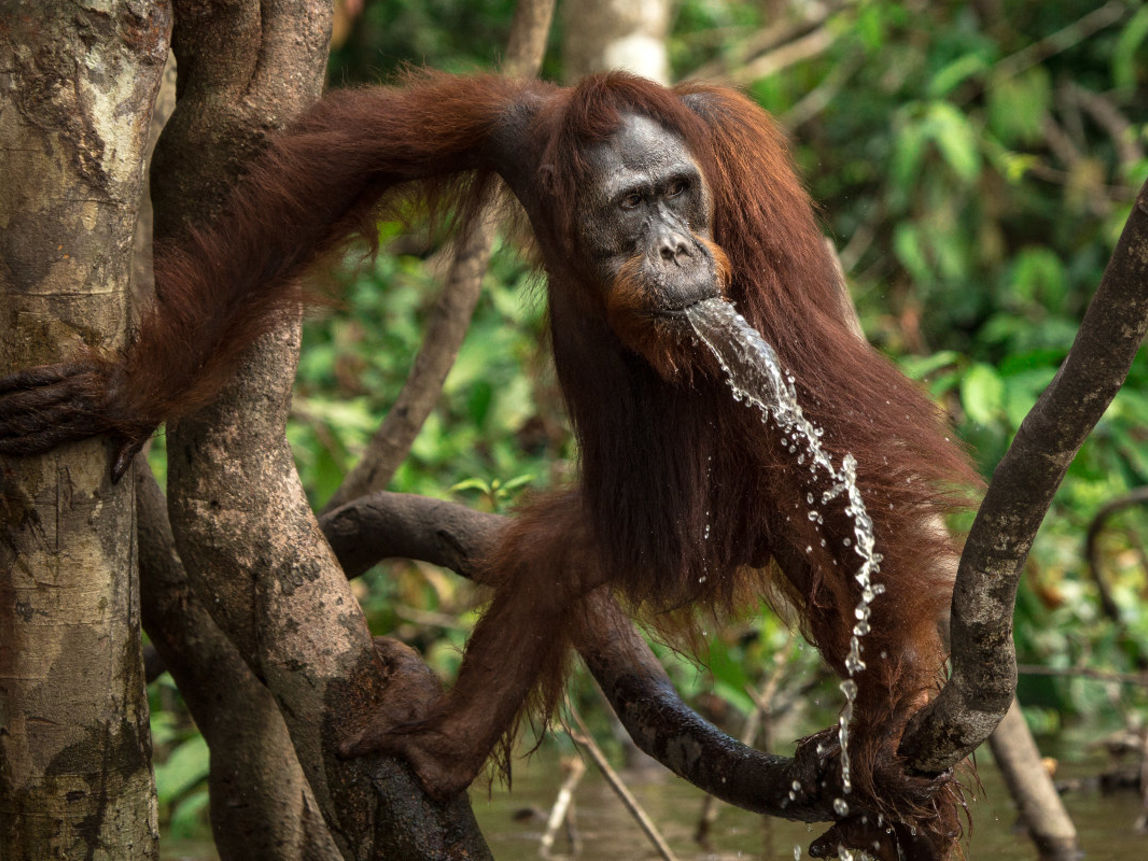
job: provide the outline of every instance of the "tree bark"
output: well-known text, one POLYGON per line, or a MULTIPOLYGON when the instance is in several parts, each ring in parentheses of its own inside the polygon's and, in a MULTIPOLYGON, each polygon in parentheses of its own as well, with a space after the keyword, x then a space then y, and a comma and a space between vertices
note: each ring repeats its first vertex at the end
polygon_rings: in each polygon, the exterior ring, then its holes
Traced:
POLYGON ((1016 698, 989 740, 993 754, 1011 795, 1019 810, 1022 820, 1042 858, 1048 861, 1071 861, 1081 856, 1076 830, 1044 765, 1034 739, 1026 723, 1016 698))
POLYGON ((174 546, 165 499, 143 457, 138 457, 135 470, 138 523, 142 615, 145 628, 176 683, 210 750, 210 817, 215 846, 222 859, 260 858, 269 861, 334 861, 342 857, 331 838, 294 753, 287 727, 272 694, 257 680, 193 591, 174 546))
POLYGON ((1012 703, 1016 686, 1015 648, 1012 639, 1012 624, 1017 588, 1026 557, 1055 492, 1079 448, 1122 385, 1148 330, 1148 185, 1142 187, 1070 351, 1054 379, 1021 424, 1010 447, 998 465, 969 534, 959 566, 952 604, 952 675, 936 699, 914 716, 902 739, 901 750, 915 769, 927 774, 941 773, 965 757, 991 734, 1012 703))
MULTIPOLYGON (((96 438, 35 458, 0 464, 0 858, 154 858, 159 847, 146 696, 143 685, 134 538, 134 499, 131 484, 111 485, 107 441, 96 438)), ((120 0, 1 0, 0 11, 0 239, 0 373, 67 358, 82 344, 113 350, 122 344, 131 296, 132 246, 152 106, 168 49, 171 14, 169 4, 120 0)))
MULTIPOLYGON (((337 751, 348 716, 378 707, 388 680, 358 606, 317 527, 297 477, 283 434, 299 344, 297 320, 262 339, 249 353, 240 371, 212 406, 168 429, 169 509, 177 548, 194 590, 254 674, 271 691, 285 720, 297 757, 337 847, 348 858, 489 858, 465 796, 442 806, 428 802, 406 765, 392 759, 339 760, 337 751)), ((244 3, 179 0, 173 44, 179 65, 178 104, 157 148, 152 172, 158 238, 177 235, 187 224, 210 218, 268 130, 281 126, 318 95, 323 78, 330 8, 321 0, 268 0, 244 3)))

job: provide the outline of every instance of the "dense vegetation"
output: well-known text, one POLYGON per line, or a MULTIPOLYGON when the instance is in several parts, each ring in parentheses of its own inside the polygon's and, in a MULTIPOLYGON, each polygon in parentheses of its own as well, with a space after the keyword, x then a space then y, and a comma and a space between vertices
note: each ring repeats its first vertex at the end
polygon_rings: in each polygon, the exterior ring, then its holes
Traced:
MULTIPOLYGON (((1062 359, 1148 168, 1148 7, 1114 2, 1098 9, 1089 0, 870 1, 820 5, 729 0, 682 0, 669 47, 676 76, 733 74, 754 56, 762 31, 805 10, 797 35, 819 32, 818 50, 747 87, 789 129, 801 167, 839 250, 867 335, 944 404, 987 477, 1021 420, 1062 359)), ((496 254, 471 331, 436 408, 391 489, 461 499, 489 510, 505 510, 520 493, 561 480, 576 460, 545 351, 545 311, 537 282, 509 244, 496 254)), ((1121 613, 1119 625, 1105 616, 1084 551, 1085 534, 1101 507, 1148 483, 1148 360, 1142 352, 1129 381, 1073 465, 1032 553, 1017 608, 1017 640, 1021 664, 1135 673, 1148 657, 1148 620, 1140 610, 1148 583, 1148 519, 1143 506, 1129 506, 1107 520, 1100 536, 1100 568, 1121 613)), ((422 323, 446 268, 433 236, 400 237, 398 225, 380 225, 382 246, 418 252, 380 255, 372 264, 344 271, 346 309, 308 324, 291 432, 301 472, 317 506, 325 502, 394 399, 421 341, 422 323)), ((489 67, 500 54, 513 5, 507 0, 380 0, 368 4, 349 40, 331 59, 334 83, 379 79, 405 61, 454 70, 489 67)), ((715 627, 704 672, 666 650, 681 690, 718 719, 733 719, 753 707, 745 686, 760 686, 785 654, 782 705, 818 670, 812 649, 785 649, 788 632, 768 613, 715 627)), ((363 581, 362 597, 378 633, 394 632, 420 647, 435 668, 451 675, 474 616, 475 596, 465 583, 427 566, 407 564, 372 571, 363 581)), ((1075 677, 1025 674, 1019 692, 1036 729, 1111 729, 1145 705, 1142 687, 1075 677)), ((161 684, 153 699, 156 740, 175 749, 159 775, 161 794, 187 822, 197 819, 203 796, 190 790, 207 757, 170 708, 173 693, 161 684)), ((544 73, 561 78, 558 50, 552 50, 544 73)))

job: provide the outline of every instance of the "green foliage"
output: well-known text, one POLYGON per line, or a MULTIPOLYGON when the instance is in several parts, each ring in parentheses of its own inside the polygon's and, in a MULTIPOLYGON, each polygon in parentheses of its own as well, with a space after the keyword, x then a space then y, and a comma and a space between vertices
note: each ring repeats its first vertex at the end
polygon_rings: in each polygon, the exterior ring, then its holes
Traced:
MULTIPOLYGON (((841 238, 865 329, 950 410, 987 478, 1071 346, 1080 317, 1100 279, 1135 192, 1148 174, 1148 105, 1133 96, 1148 76, 1143 47, 1148 39, 1148 14, 1131 8, 1119 24, 1096 31, 1073 31, 1073 24, 1096 7, 1092 4, 1007 3, 1003 18, 979 19, 974 5, 950 2, 917 6, 908 18, 901 3, 871 2, 835 13, 839 21, 853 20, 825 54, 777 77, 816 84, 842 64, 865 58, 824 111, 796 130, 797 155, 824 210, 831 234, 841 238), (1104 115, 1123 117, 1123 127, 1102 119, 1104 115)), ((1111 525, 1108 576, 1120 584, 1130 632, 1115 638, 1111 623, 1095 615, 1096 593, 1082 558, 1083 536, 1091 517, 1106 502, 1148 481, 1144 392, 1148 363, 1141 354, 1128 381, 1071 468, 1031 554, 1017 614, 1017 636, 1022 661, 1068 665, 1077 660, 1127 671, 1148 642, 1135 608, 1148 571, 1140 543, 1145 511, 1130 511, 1111 525)), ((1025 680, 1025 686, 1068 714, 1095 712, 1106 699, 1095 681, 1025 680)), ((791 95, 770 106, 782 116, 803 96, 797 85, 773 82, 771 92, 791 95)))
POLYGON ((200 836, 205 830, 208 800, 207 779, 210 763, 210 755, 206 742, 191 723, 170 677, 165 675, 151 685, 149 696, 151 737, 155 751, 154 768, 160 815, 166 832, 175 838, 200 836))
MULTIPOLYGON (((745 88, 789 130, 797 163, 841 252, 866 333, 953 415, 957 431, 988 478, 1022 420, 1064 358, 1141 183, 1148 177, 1148 7, 1130 2, 1121 22, 1096 30, 1074 32, 1073 26, 1100 5, 1092 0, 1011 0, 1001 3, 860 0, 831 5, 829 19, 812 25, 832 35, 829 47, 745 88)), ((468 337, 436 408, 389 486, 505 512, 523 492, 562 481, 572 471, 574 454, 545 346, 545 313, 537 282, 512 248, 496 252, 468 337)), ((1148 660, 1148 514, 1144 505, 1110 519, 1101 539, 1103 573, 1122 612, 1122 628, 1102 616, 1083 554, 1084 532, 1101 506, 1148 481, 1148 357, 1141 353, 1126 384, 1076 459, 1032 550, 1017 605, 1016 635, 1022 663, 1132 671, 1148 660)), ((307 323, 290 435, 304 483, 317 507, 330 497, 394 402, 422 340, 428 312, 441 286, 444 264, 432 239, 420 254, 390 253, 403 239, 399 225, 380 225, 381 255, 367 263, 352 255, 337 277, 341 307, 307 323)), ((707 652, 696 661, 654 642, 679 692, 703 706, 714 693, 726 705, 706 712, 735 733, 771 674, 782 673, 775 707, 804 709, 802 729, 830 723, 842 699, 813 648, 800 643, 786 652, 790 633, 765 609, 750 619, 710 625, 707 652)), ((505 46, 514 0, 371 0, 350 39, 331 59, 332 84, 386 80, 407 63, 454 71, 493 67, 505 46)), ((393 563, 369 572, 354 584, 373 629, 414 644, 443 678, 453 678, 478 611, 472 587, 428 565, 393 563)), ((748 46, 766 30, 807 13, 817 4, 681 0, 669 46, 674 72, 682 78, 711 63, 738 70, 748 46)), ((203 833, 208 753, 165 676, 150 689, 162 821, 175 833, 203 833)), ((1106 722, 1146 703, 1141 688, 1112 689, 1089 679, 1022 676, 1020 693, 1040 728, 1053 732, 1078 715, 1106 722)), ((574 694, 584 713, 600 701, 590 681, 579 675, 574 694)), ((558 52, 551 50, 543 74, 561 80, 558 52)), ((587 720, 605 727, 601 711, 587 720)))

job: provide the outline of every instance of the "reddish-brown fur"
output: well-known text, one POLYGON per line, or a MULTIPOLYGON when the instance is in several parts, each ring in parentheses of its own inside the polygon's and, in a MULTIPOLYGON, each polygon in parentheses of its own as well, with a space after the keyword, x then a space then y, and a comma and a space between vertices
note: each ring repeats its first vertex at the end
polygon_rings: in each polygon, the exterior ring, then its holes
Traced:
POLYGON ((388 747, 407 755, 429 787, 446 793, 466 784, 498 739, 514 728, 529 690, 551 707, 563 682, 563 661, 578 627, 582 594, 606 582, 659 627, 689 631, 689 608, 731 608, 750 596, 772 595, 790 608, 834 669, 842 674, 858 592, 851 575, 857 559, 841 545, 852 525, 830 512, 823 528, 808 521, 804 499, 815 487, 755 411, 737 403, 704 357, 682 368, 683 347, 655 330, 647 337, 667 341, 657 369, 623 343, 611 327, 609 303, 641 302, 641 284, 590 285, 576 246, 571 202, 588 178, 587 146, 610 137, 628 112, 648 116, 683 138, 702 171, 714 200, 713 242, 728 262, 728 298, 775 348, 835 463, 851 451, 884 560, 879 578, 888 591, 875 601, 858 706, 855 779, 864 807, 942 834, 954 826, 952 799, 943 793, 935 803, 911 789, 892 757, 903 722, 927 697, 942 673, 945 649, 938 627, 951 600, 950 541, 936 523, 953 505, 949 489, 974 480, 964 456, 944 437, 943 420, 928 399, 852 332, 840 306, 836 272, 779 131, 760 109, 731 91, 690 85, 672 91, 626 75, 597 76, 572 89, 492 78, 462 79, 431 74, 413 77, 401 88, 335 92, 316 105, 253 166, 227 217, 156 256, 161 297, 125 358, 104 368, 110 384, 85 376, 86 395, 103 401, 111 427, 133 437, 212 398, 242 352, 297 295, 296 276, 353 232, 371 234, 370 221, 393 199, 473 204, 493 174, 502 173, 525 203, 550 280, 551 325, 556 364, 582 454, 578 485, 528 502, 487 564, 500 586, 472 641, 457 685, 418 726, 369 725, 348 750, 388 747))

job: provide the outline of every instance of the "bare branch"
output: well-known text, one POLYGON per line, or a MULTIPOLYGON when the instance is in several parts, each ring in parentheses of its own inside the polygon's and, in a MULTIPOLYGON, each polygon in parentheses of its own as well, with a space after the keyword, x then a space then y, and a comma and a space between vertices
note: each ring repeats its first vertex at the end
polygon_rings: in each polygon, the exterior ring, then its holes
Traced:
POLYGON ((1113 500, 1101 507, 1089 524, 1086 539, 1086 556, 1089 572, 1097 587, 1102 610, 1116 624, 1123 625, 1121 613, 1112 596, 1102 572, 1099 544, 1099 538, 1108 519, 1123 509, 1136 505, 1148 503, 1148 487, 1140 487, 1123 496, 1113 500))
MULTIPOLYGON (((831 783, 822 772, 831 766, 817 750, 816 736, 800 744, 797 760, 760 752, 727 736, 692 711, 679 697, 660 663, 608 592, 600 588, 587 596, 586 629, 575 645, 636 745, 683 778, 724 801, 755 812, 808 822, 833 820, 831 783), (798 794, 792 790, 795 782, 804 787, 798 794)), ((481 571, 474 564, 507 520, 499 515, 478 513, 454 503, 406 494, 376 493, 323 515, 321 526, 348 572, 364 570, 380 558, 395 557, 414 558, 448 567, 472 579, 481 571)))
POLYGON ((587 729, 579 714, 571 705, 567 703, 570 716, 577 725, 578 731, 568 730, 571 739, 590 755, 615 793, 664 861, 677 861, 677 857, 672 851, 653 822, 621 778, 613 769, 587 729))
POLYGON ((1033 675, 1069 678, 1085 678, 1104 683, 1130 684, 1148 687, 1148 672, 1134 673, 1127 673, 1101 670, 1089 667, 1080 666, 1066 667, 1050 667, 1039 665, 1022 664, 1018 666, 1018 675, 1033 675))
POLYGON ((211 752, 212 764, 209 776, 212 833, 216 846, 226 857, 248 854, 267 859, 338 859, 342 857, 331 838, 291 746, 288 730, 274 698, 253 674, 193 591, 175 548, 165 499, 142 455, 136 457, 135 476, 142 623, 166 669, 170 671, 211 752))
POLYGON ((718 59, 702 65, 691 72, 686 79, 691 80, 717 80, 725 78, 730 74, 730 69, 740 67, 807 35, 813 30, 821 26, 835 9, 836 4, 812 3, 804 7, 805 11, 798 20, 783 20, 759 30, 739 44, 723 48, 723 55, 718 59))
POLYGON ((738 86, 745 86, 779 72, 793 65, 816 56, 829 49, 835 41, 835 36, 828 27, 821 27, 752 60, 730 71, 716 80, 738 86))
POLYGON ((994 758, 1012 797, 1019 808, 1022 820, 1038 849, 1041 858, 1050 861, 1071 861, 1081 856, 1075 827, 1068 815, 1045 768, 1039 751, 1028 728, 1016 698, 990 739, 994 758))
POLYGON ((1097 32, 1120 21, 1128 11, 1128 7, 1118 0, 1112 0, 1104 5, 1088 13, 1074 22, 1044 38, 1030 44, 1019 51, 1004 58, 995 65, 994 73, 999 78, 1014 76, 1041 62, 1078 44, 1097 32))
POLYGON ((958 763, 988 737, 1011 704, 1016 683, 1015 649, 1012 640, 1012 617, 1021 570, 1037 530, 1073 457, 1124 381, 1148 328, 1148 183, 1141 190, 1071 351, 1051 384, 1023 422, 1009 450, 999 464, 965 545, 952 602, 953 675, 934 701, 914 717, 900 747, 916 769, 927 774, 938 774, 958 763))
POLYGON ((1071 81, 1067 86, 1069 95, 1078 104, 1109 134, 1117 150, 1121 164, 1126 168, 1139 163, 1145 156, 1143 148, 1138 143, 1136 130, 1130 122, 1110 100, 1102 95, 1091 91, 1071 81))

